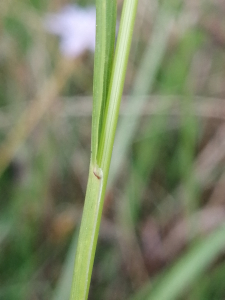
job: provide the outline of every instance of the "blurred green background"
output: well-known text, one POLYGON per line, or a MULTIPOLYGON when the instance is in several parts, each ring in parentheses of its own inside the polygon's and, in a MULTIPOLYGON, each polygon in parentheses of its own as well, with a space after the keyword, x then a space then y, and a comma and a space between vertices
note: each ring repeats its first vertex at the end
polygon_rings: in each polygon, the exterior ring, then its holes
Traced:
MULTIPOLYGON (((205 1, 195 0, 175 1, 139 0, 138 9, 118 127, 92 279, 89 299, 105 299, 109 300, 132 299, 166 300, 171 299, 200 300, 225 299, 225 127, 224 123, 225 117, 225 2, 219 0, 205 1)), ((65 36, 59 37, 50 33, 45 23, 50 13, 59 16, 67 4, 78 4, 84 16, 94 1, 38 0, 9 0, 0 2, 0 300, 67 300, 70 290, 71 275, 88 174, 90 150, 93 66, 93 52, 88 43, 92 37, 87 35, 87 42, 80 53, 68 56, 60 47, 65 36)), ((84 35, 83 30, 71 36, 76 46, 84 35)), ((118 23, 122 7, 123 1, 118 1, 118 23)), ((65 26, 65 35, 70 34, 65 26)), ((89 26, 86 18, 85 27, 89 26)))

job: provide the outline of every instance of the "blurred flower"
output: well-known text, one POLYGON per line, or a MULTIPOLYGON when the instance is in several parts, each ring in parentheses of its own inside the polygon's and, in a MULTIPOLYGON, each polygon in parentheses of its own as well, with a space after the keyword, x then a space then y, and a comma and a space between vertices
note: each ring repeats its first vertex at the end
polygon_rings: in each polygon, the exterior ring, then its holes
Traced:
POLYGON ((94 7, 82 8, 76 5, 68 5, 62 9, 59 13, 52 14, 48 14, 45 19, 45 27, 47 31, 60 37, 60 49, 63 55, 71 58, 75 58, 81 54, 86 50, 94 51, 95 47, 95 32, 96 16, 96 12, 94 7))

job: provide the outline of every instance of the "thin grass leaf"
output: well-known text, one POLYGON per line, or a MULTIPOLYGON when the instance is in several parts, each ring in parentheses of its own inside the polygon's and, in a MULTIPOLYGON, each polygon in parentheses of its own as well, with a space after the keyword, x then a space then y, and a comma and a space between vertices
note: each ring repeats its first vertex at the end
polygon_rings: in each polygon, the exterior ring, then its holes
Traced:
POLYGON ((93 106, 92 129, 92 160, 93 164, 96 164, 97 152, 98 152, 99 138, 101 134, 102 122, 103 117, 105 110, 110 79, 111 75, 114 52, 115 41, 116 19, 116 0, 107 1, 97 0, 96 3, 96 48, 95 52, 94 73, 93 98, 93 106))

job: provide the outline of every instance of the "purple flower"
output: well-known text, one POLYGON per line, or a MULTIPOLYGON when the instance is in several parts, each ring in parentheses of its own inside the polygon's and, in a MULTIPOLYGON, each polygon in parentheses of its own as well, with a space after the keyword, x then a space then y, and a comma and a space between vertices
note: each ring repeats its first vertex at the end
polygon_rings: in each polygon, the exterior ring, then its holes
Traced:
POLYGON ((94 51, 95 47, 95 33, 96 15, 96 11, 94 7, 82 8, 76 5, 68 5, 62 9, 59 13, 51 14, 46 15, 45 23, 45 27, 47 31, 60 37, 60 49, 63 55, 67 57, 73 58, 77 57, 81 54, 86 50, 94 51))

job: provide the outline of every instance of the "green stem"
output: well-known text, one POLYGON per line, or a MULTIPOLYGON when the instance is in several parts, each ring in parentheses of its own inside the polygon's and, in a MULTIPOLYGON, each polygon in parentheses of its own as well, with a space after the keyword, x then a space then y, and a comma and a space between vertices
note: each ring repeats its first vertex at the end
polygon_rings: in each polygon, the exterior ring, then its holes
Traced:
POLYGON ((77 251, 75 259, 75 264, 71 295, 70 300, 82 300, 87 299, 93 265, 94 257, 96 246, 101 216, 102 208, 101 198, 102 190, 102 181, 97 178, 94 173, 94 169, 92 165, 90 165, 89 175, 87 188, 84 208, 78 242, 77 251))
POLYGON ((119 108, 124 84, 126 70, 132 35, 138 0, 125 0, 123 8, 115 55, 113 66, 110 87, 109 85, 108 97, 103 118, 102 127, 97 157, 97 166, 91 161, 89 173, 88 183, 83 214, 80 231, 76 256, 74 274, 70 300, 87 300, 94 259, 102 211, 108 175, 114 140, 117 121, 119 112, 119 108))

